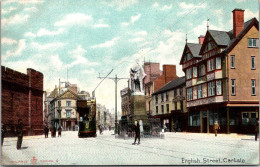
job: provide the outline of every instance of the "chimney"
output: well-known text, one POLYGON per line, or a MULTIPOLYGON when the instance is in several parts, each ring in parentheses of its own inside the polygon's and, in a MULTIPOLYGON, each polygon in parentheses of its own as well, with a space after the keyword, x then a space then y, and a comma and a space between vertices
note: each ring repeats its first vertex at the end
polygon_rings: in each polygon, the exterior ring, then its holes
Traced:
POLYGON ((163 73, 165 81, 165 84, 176 78, 178 78, 178 76, 176 74, 176 65, 163 65, 163 73))
POLYGON ((202 36, 202 35, 198 37, 199 41, 199 45, 200 43, 202 45, 205 38, 205 36, 202 36))
POLYGON ((244 28, 244 10, 240 9, 235 9, 231 12, 233 12, 233 36, 235 39, 244 28))

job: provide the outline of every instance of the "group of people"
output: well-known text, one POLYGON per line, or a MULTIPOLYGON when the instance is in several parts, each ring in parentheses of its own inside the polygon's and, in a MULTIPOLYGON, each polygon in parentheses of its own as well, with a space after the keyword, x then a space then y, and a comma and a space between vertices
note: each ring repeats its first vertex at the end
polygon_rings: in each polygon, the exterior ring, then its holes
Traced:
MULTIPOLYGON (((62 129, 60 125, 57 130, 56 130, 55 126, 51 125, 53 126, 50 128, 51 133, 51 137, 56 137, 56 132, 58 129, 58 137, 62 137, 61 136, 62 129)), ((49 129, 47 125, 46 126, 45 124, 44 129, 45 138, 48 138, 49 129)))

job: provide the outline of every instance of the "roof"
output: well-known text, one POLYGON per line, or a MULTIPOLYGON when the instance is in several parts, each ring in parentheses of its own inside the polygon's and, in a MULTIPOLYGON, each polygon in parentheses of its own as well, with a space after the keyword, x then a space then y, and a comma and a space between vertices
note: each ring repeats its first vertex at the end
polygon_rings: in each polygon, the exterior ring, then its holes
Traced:
POLYGON ((177 78, 168 83, 156 92, 152 94, 154 95, 158 94, 171 90, 175 88, 177 88, 185 84, 185 76, 179 78, 177 78))
POLYGON ((180 64, 181 64, 185 63, 183 61, 184 57, 186 54, 186 50, 189 49, 193 57, 195 58, 200 57, 198 58, 202 57, 199 55, 200 50, 202 45, 201 44, 193 43, 186 43, 185 47, 183 51, 182 58, 181 56, 180 64))
POLYGON ((49 98, 56 98, 58 95, 58 88, 55 88, 50 94, 48 97, 49 98))
MULTIPOLYGON (((244 23, 244 28, 237 37, 233 39, 229 42, 228 47, 224 50, 228 52, 232 50, 233 48, 242 38, 249 30, 254 24, 258 30, 259 28, 259 23, 257 19, 255 18, 253 18, 244 23)), ((227 33, 231 33, 230 34, 232 33, 233 35, 233 30, 232 30, 227 33)))
POLYGON ((194 57, 201 57, 199 54, 199 52, 201 48, 201 44, 189 43, 187 43, 187 45, 193 56, 194 57))
POLYGON ((68 92, 69 92, 75 96, 76 97, 78 98, 76 99, 81 99, 81 97, 79 96, 69 89, 67 90, 52 100, 60 99, 59 98, 61 97, 68 92))
POLYGON ((229 32, 222 31, 212 30, 208 30, 208 31, 210 34, 214 39, 217 44, 217 45, 221 45, 226 46, 229 44, 230 40, 230 34, 227 33, 229 32))

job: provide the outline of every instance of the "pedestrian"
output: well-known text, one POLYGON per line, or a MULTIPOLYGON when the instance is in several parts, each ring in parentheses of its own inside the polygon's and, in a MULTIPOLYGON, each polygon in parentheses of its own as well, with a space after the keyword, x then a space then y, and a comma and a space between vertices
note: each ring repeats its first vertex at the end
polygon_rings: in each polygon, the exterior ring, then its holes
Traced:
POLYGON ((220 125, 219 127, 218 121, 215 121, 214 128, 215 136, 217 136, 218 129, 219 131, 220 129, 220 125))
POLYGON ((51 135, 52 137, 56 137, 56 129, 54 125, 52 125, 51 130, 51 135))
POLYGON ((138 139, 138 144, 140 144, 140 129, 139 122, 137 121, 135 121, 135 126, 134 124, 135 132, 135 139, 133 145, 135 144, 137 139, 138 139))
POLYGON ((1 136, 2 134, 1 139, 1 146, 3 146, 4 138, 7 131, 6 127, 2 122, 1 133, 2 133, 1 136))
POLYGON ((61 137, 61 133, 62 129, 60 125, 58 129, 58 137, 61 137))
POLYGON ((45 138, 48 138, 48 135, 49 129, 47 125, 46 124, 44 128, 45 138))
POLYGON ((17 143, 17 148, 18 150, 21 149, 22 142, 23 138, 23 124, 21 119, 18 120, 17 133, 18 138, 17 143))
POLYGON ((100 124, 99 127, 100 134, 102 134, 102 126, 100 124))
POLYGON ((257 139, 259 131, 259 121, 257 121, 255 127, 255 141, 257 141, 257 139))

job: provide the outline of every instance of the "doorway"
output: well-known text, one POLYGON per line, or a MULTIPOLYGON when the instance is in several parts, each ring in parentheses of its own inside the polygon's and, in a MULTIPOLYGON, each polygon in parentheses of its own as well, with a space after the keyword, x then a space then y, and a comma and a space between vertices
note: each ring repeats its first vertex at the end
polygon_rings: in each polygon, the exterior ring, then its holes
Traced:
POLYGON ((202 130, 203 133, 207 133, 207 121, 208 123, 207 118, 203 118, 202 123, 203 123, 202 126, 203 130, 202 128, 203 132, 202 130))

